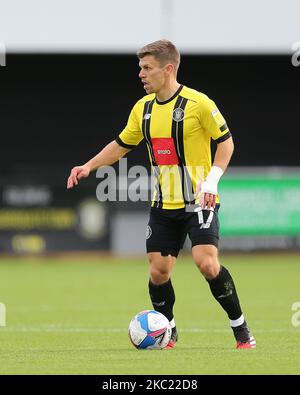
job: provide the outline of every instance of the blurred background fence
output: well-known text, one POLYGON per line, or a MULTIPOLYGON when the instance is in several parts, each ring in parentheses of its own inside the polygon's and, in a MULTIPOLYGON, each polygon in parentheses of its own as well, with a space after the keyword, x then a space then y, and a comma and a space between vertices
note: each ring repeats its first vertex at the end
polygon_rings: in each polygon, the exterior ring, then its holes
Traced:
MULTIPOLYGON (((88 182, 83 182, 77 190, 66 191, 65 182, 60 175, 52 174, 52 180, 47 174, 40 178, 30 177, 31 183, 12 180, 1 186, 2 201, 0 210, 1 252, 24 253, 36 253, 74 251, 109 251, 120 254, 140 254, 144 252, 145 234, 148 217, 149 202, 138 201, 134 202, 127 201, 99 202, 96 197, 96 187, 100 179, 93 179, 88 182)), ((220 213, 221 231, 221 250, 295 249, 300 247, 300 183, 299 168, 252 168, 235 167, 229 170, 220 183, 221 205, 220 213)), ((117 189, 116 193, 117 199, 120 193, 117 189)), ((128 179, 128 186, 133 181, 128 179)), ((188 240, 185 247, 189 248, 188 240)), ((117 188, 119 183, 117 178, 117 188)))

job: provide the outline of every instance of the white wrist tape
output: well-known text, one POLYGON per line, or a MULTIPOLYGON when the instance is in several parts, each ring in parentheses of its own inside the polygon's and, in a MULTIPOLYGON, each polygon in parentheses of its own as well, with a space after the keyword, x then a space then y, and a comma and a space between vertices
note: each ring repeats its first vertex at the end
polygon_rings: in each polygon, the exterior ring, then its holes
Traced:
POLYGON ((217 187, 220 179, 223 174, 223 170, 220 167, 216 166, 212 166, 212 167, 206 178, 206 180, 202 183, 201 188, 201 193, 207 193, 215 195, 219 194, 218 193, 217 187))

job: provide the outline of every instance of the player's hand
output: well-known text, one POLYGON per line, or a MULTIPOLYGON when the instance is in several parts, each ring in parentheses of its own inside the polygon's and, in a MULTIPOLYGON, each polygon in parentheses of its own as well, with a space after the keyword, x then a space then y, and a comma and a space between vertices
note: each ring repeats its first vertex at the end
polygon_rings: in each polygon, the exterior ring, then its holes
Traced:
POLYGON ((214 208, 215 208, 216 204, 216 195, 208 193, 204 193, 203 196, 202 200, 200 200, 200 204, 202 209, 207 209, 208 211, 211 207, 214 208))
POLYGON ((77 185, 80 179, 88 177, 90 173, 90 169, 89 166, 85 165, 81 166, 77 166, 72 169, 69 177, 67 183, 67 189, 70 189, 77 185))
POLYGON ((202 183, 197 184, 196 192, 195 194, 195 198, 200 198, 200 207, 203 209, 210 209, 211 207, 215 208, 216 204, 217 187, 210 185, 205 181, 202 183))

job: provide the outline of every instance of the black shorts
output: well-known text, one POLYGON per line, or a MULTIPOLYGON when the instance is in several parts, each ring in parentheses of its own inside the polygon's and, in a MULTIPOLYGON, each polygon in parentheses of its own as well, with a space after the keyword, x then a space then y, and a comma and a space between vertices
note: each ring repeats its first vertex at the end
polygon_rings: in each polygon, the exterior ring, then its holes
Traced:
POLYGON ((192 244, 192 247, 196 245, 213 245, 218 247, 219 235, 219 227, 218 210, 220 205, 218 203, 213 211, 207 210, 201 210, 198 212, 188 212, 184 209, 169 210, 156 208, 151 208, 150 217, 147 228, 146 239, 146 243, 147 253, 152 252, 160 252, 164 256, 170 255, 177 257, 183 245, 188 234, 192 244))

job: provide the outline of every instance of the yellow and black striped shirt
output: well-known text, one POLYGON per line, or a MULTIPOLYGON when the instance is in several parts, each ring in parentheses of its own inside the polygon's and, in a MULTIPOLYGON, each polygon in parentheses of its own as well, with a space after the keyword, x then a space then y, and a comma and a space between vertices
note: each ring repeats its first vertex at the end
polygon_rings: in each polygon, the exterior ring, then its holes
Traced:
POLYGON ((152 206, 167 209, 177 209, 195 203, 194 196, 197 184, 205 179, 211 167, 211 149, 210 144, 211 138, 218 143, 232 137, 225 121, 214 102, 202 93, 181 85, 177 92, 167 101, 159 102, 153 94, 145 96, 136 103, 131 112, 126 126, 116 139, 118 144, 127 148, 134 148, 145 138, 155 179, 154 195, 152 201, 152 206))

